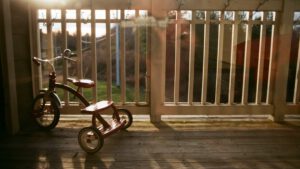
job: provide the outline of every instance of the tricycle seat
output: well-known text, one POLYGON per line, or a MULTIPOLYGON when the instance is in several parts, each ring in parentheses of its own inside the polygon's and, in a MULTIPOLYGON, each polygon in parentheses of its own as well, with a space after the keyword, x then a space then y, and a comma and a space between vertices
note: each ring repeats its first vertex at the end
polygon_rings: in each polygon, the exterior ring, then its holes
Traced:
POLYGON ((101 101, 94 104, 92 104, 83 109, 81 109, 81 113, 86 114, 92 114, 97 113, 101 111, 110 107, 113 103, 113 101, 108 101, 104 100, 106 101, 101 101))

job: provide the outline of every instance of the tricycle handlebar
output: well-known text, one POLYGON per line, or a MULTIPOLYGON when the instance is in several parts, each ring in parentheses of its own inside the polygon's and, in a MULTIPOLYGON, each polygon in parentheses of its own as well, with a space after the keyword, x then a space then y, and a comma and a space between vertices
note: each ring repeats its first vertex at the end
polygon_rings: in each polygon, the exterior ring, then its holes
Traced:
POLYGON ((69 57, 77 56, 76 55, 76 53, 72 53, 70 49, 65 49, 63 53, 62 52, 62 56, 57 56, 51 59, 43 59, 35 57, 32 58, 33 62, 37 65, 39 66, 42 62, 47 63, 51 66, 53 73, 55 70, 53 63, 55 61, 61 59, 63 59, 71 61, 76 62, 76 60, 69 57))

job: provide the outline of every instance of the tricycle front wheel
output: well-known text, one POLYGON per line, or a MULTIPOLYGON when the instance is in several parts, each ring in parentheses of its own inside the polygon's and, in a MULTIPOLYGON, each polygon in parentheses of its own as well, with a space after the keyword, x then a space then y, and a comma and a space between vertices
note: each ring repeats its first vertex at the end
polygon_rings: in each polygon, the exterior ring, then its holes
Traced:
POLYGON ((99 151, 102 147, 104 143, 104 138, 100 131, 97 128, 93 127, 85 127, 79 131, 78 137, 78 141, 81 148, 86 152, 90 154, 93 154, 99 151))

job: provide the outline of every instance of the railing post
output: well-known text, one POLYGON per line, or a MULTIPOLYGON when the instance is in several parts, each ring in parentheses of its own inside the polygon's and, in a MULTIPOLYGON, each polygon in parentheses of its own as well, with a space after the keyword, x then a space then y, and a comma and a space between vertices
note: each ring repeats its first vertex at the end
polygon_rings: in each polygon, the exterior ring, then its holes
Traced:
POLYGON ((286 112, 286 96, 288 76, 289 60, 290 56, 291 44, 293 20, 293 14, 294 10, 293 1, 295 0, 287 0, 283 1, 283 9, 280 13, 279 17, 280 23, 279 28, 278 43, 278 47, 277 62, 275 61, 277 65, 276 69, 274 95, 274 111, 272 115, 272 119, 276 122, 279 122, 284 121, 284 115, 286 112))
POLYGON ((151 122, 159 122, 161 119, 161 115, 160 108, 164 101, 164 91, 165 85, 164 80, 165 72, 164 65, 165 67, 166 44, 166 26, 163 22, 167 16, 167 12, 159 8, 161 2, 157 0, 152 0, 152 11, 153 23, 150 23, 151 27, 151 68, 150 73, 151 71, 150 78, 151 76, 150 85, 150 111, 150 116, 151 122))

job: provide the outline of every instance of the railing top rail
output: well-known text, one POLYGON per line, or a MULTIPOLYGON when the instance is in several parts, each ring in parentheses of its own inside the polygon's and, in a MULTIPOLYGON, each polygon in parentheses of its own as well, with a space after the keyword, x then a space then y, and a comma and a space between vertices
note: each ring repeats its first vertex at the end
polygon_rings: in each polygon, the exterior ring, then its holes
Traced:
POLYGON ((32 4, 37 8, 63 8, 70 9, 74 8, 87 9, 140 9, 150 10, 154 8, 167 11, 172 10, 178 10, 179 7, 181 11, 182 10, 217 10, 221 11, 225 10, 240 11, 254 11, 258 10, 263 11, 282 11, 282 6, 283 0, 179 0, 142 0, 144 1, 138 0, 108 0, 92 0, 88 1, 84 0, 67 0, 63 1, 59 0, 53 0, 48 2, 37 0, 32 0, 32 4))

